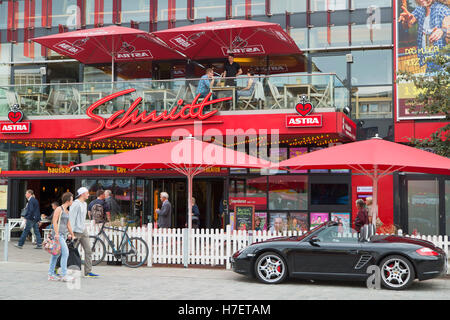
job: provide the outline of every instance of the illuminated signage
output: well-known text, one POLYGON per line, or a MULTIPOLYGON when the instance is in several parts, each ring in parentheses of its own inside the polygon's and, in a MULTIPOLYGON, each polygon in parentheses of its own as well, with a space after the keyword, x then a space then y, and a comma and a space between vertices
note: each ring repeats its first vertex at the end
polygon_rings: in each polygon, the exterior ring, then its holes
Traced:
POLYGON ((24 116, 23 112, 20 109, 19 105, 16 104, 11 107, 11 109, 8 114, 8 119, 13 123, 0 123, 0 133, 7 134, 22 134, 31 132, 31 122, 21 122, 24 116))
POLYGON ((216 114, 219 110, 215 110, 208 112, 204 112, 204 107, 217 103, 231 100, 231 97, 209 100, 211 93, 204 98, 201 103, 197 103, 200 95, 197 95, 191 104, 185 104, 181 98, 174 107, 169 111, 165 110, 158 115, 156 109, 148 114, 147 111, 140 112, 137 107, 142 100, 139 96, 130 106, 127 110, 122 109, 116 112, 107 119, 93 112, 101 105, 120 96, 128 94, 135 91, 135 89, 128 89, 107 96, 99 100, 93 104, 87 109, 86 114, 98 124, 93 130, 77 135, 78 138, 90 136, 101 133, 101 134, 91 138, 90 141, 97 141, 103 139, 144 131, 175 126, 193 125, 195 121, 203 121, 202 124, 219 124, 223 121, 204 121, 216 114))
POLYGON ((314 108, 311 103, 307 100, 306 96, 303 95, 300 100, 300 102, 296 105, 295 109, 299 115, 286 115, 286 127, 290 128, 291 127, 295 128, 302 127, 322 127, 323 125, 322 114, 317 114, 311 115, 314 108))

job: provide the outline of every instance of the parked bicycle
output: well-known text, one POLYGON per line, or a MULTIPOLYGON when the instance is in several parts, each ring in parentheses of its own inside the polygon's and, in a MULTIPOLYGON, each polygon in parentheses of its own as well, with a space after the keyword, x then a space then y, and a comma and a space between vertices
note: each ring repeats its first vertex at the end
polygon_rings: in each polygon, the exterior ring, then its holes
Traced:
MULTIPOLYGON (((103 224, 98 234, 90 237, 92 256, 92 265, 95 266, 102 262, 105 258, 106 254, 112 254, 117 260, 121 260, 127 267, 136 268, 142 266, 147 260, 149 253, 148 244, 140 237, 129 237, 127 233, 130 224, 136 221, 128 221, 125 229, 122 229, 114 227, 110 227, 103 224), (105 231, 106 230, 122 231, 122 239, 117 249, 105 231), (107 252, 105 242, 101 239, 102 234, 112 250, 112 252, 107 252)), ((77 242, 76 248, 79 249, 81 243, 77 242)))

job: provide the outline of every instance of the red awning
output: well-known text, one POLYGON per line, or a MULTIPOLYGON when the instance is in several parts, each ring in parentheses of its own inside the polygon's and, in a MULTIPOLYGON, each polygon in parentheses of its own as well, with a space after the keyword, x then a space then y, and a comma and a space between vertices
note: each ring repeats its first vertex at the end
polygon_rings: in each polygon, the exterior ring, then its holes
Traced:
POLYGON ((184 59, 184 57, 162 44, 147 32, 141 30, 113 25, 115 26, 79 30, 65 33, 60 33, 32 39, 34 41, 60 54, 77 60, 85 64, 106 63, 111 63, 113 59, 117 62, 156 60, 184 59))
POLYGON ((227 20, 215 22, 197 24, 154 32, 153 34, 162 40, 168 45, 184 54, 191 59, 196 59, 226 57, 229 53, 233 53, 237 56, 285 55, 292 54, 301 54, 300 50, 293 39, 277 24, 250 20, 227 20))

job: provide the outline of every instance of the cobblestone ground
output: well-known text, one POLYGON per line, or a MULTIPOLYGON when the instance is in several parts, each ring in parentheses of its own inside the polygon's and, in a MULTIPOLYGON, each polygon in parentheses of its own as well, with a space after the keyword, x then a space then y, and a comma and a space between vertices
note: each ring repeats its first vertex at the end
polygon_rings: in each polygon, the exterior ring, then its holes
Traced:
POLYGON ((0 242, 0 299, 157 299, 172 300, 185 299, 189 300, 218 299, 248 300, 271 299, 306 299, 310 300, 323 299, 383 299, 387 300, 408 299, 450 299, 450 278, 440 278, 422 282, 415 281, 408 291, 371 290, 366 288, 365 283, 351 282, 335 282, 327 281, 313 282, 293 279, 279 285, 265 285, 248 278, 224 269, 161 267, 131 269, 124 266, 100 266, 94 267, 94 272, 100 274, 100 279, 81 278, 79 282, 70 285, 60 282, 51 282, 47 280, 47 275, 49 255, 42 250, 37 250, 28 242, 23 249, 14 248, 14 240, 9 246, 9 257, 8 262, 3 262, 3 242, 0 242))

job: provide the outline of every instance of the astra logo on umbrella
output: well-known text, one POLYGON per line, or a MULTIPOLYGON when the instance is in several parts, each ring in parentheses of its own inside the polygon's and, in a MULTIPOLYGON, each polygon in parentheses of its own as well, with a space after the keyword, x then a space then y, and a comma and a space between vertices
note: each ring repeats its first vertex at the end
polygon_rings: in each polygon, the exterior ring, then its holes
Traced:
POLYGON ((236 54, 263 54, 265 53, 264 48, 262 45, 248 45, 248 41, 244 39, 243 40, 240 36, 236 36, 232 42, 232 46, 231 48, 223 47, 222 48, 223 55, 226 56, 231 53, 236 54))
POLYGON ((183 50, 189 49, 197 44, 194 41, 198 39, 206 33, 204 32, 199 32, 194 34, 193 34, 188 37, 183 34, 181 34, 178 36, 169 40, 172 43, 183 50))
POLYGON ((78 54, 84 50, 85 49, 81 47, 87 42, 88 38, 84 38, 86 39, 81 39, 76 41, 72 43, 66 40, 64 40, 60 42, 55 45, 54 46, 55 49, 58 49, 66 53, 71 55, 75 55, 78 54))
POLYGON ((151 54, 150 50, 136 50, 136 48, 132 45, 126 42, 123 42, 121 47, 115 57, 118 60, 126 60, 131 58, 136 59, 148 59, 153 58, 152 54, 151 54))

